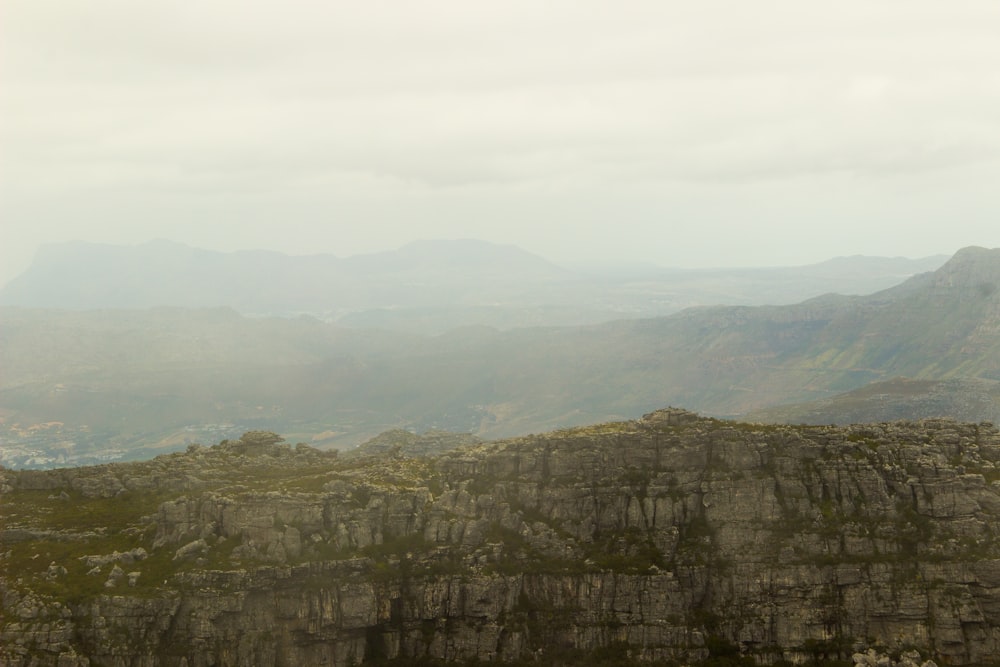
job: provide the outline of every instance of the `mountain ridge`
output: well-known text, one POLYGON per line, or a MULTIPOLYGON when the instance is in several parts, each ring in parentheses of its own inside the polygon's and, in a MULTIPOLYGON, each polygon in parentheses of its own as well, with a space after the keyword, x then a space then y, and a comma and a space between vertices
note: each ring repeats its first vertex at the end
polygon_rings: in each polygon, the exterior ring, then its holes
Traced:
POLYGON ((197 665, 504 664, 624 666, 647 664, 728 667, 748 665, 824 664, 861 654, 860 664, 911 667, 929 659, 945 665, 986 667, 1000 654, 1000 542, 1000 434, 994 426, 941 420, 836 426, 768 426, 711 419, 669 407, 635 419, 465 446, 431 457, 400 455, 393 442, 416 442, 405 434, 385 434, 386 453, 345 458, 261 431, 141 462, 59 470, 0 472, 5 517, 0 554, 0 663, 66 667, 122 663, 166 667, 197 665))
MULTIPOLYGON (((33 266, 0 290, 0 303, 11 305, 90 309, 100 307, 232 307, 244 313, 293 313, 304 310, 323 312, 365 304, 357 295, 366 293, 361 280, 371 280, 371 275, 390 275, 419 270, 427 263, 446 273, 462 270, 471 283, 492 278, 505 263, 515 266, 531 280, 552 279, 563 276, 564 271, 540 258, 517 248, 470 240, 417 242, 396 250, 342 258, 330 255, 291 256, 268 250, 249 250, 226 253, 201 249, 162 239, 134 246, 119 246, 81 242, 42 246, 33 266)), ((374 285, 372 297, 377 297, 386 286, 374 285)))
POLYGON ((346 448, 391 428, 458 431, 493 438, 629 417, 665 404, 687 405, 711 416, 734 416, 778 405, 822 399, 901 375, 919 380, 1000 379, 1000 292, 985 288, 1000 263, 1000 249, 960 254, 935 274, 914 277, 902 285, 865 297, 824 297, 789 306, 700 307, 662 318, 623 320, 592 326, 523 328, 504 331, 472 327, 438 337, 349 329, 311 319, 245 318, 223 310, 207 316, 196 311, 81 313, 5 309, 0 320, 0 359, 6 372, 0 379, 0 412, 10 451, 32 451, 20 433, 33 425, 59 422, 72 431, 52 435, 57 442, 94 441, 97 433, 114 442, 177 445, 178 433, 196 437, 197 425, 227 424, 311 438, 325 432, 324 443, 346 448))
POLYGON ((827 290, 864 294, 891 285, 912 274, 938 267, 943 259, 935 256, 918 260, 845 258, 839 263, 792 268, 685 271, 658 269, 637 272, 568 270, 515 246, 465 239, 446 241, 417 241, 395 250, 341 258, 330 255, 291 256, 264 250, 219 253, 162 240, 131 247, 77 242, 42 247, 32 267, 0 289, 0 305, 69 309, 175 307, 232 307, 244 314, 293 316, 304 313, 358 328, 388 328, 424 333, 440 333, 459 326, 486 325, 507 329, 521 326, 590 324, 619 318, 667 315, 689 305, 712 303, 791 303, 827 290))
POLYGON ((956 378, 945 380, 919 380, 901 377, 873 383, 826 399, 810 402, 775 406, 747 413, 743 418, 756 422, 800 424, 843 424, 867 422, 876 422, 939 417, 948 417, 971 422, 987 422, 1000 423, 1000 381, 974 378, 956 378))

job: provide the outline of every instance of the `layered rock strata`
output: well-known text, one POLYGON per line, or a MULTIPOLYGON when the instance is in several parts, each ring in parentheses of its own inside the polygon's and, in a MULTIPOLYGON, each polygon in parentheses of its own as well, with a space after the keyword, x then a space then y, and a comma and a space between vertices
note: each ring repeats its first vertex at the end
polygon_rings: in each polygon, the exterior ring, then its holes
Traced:
POLYGON ((0 665, 342 665, 424 657, 442 660, 556 660, 608 650, 635 660, 695 661, 722 656, 749 655, 762 662, 849 658, 872 647, 895 657, 914 651, 943 665, 987 664, 1000 652, 1000 435, 991 424, 963 424, 944 420, 836 427, 775 427, 703 419, 680 410, 662 410, 636 421, 613 423, 461 448, 431 459, 385 455, 349 458, 279 443, 272 434, 250 433, 243 439, 138 463, 69 470, 3 472, 3 620, 0 632, 0 665))

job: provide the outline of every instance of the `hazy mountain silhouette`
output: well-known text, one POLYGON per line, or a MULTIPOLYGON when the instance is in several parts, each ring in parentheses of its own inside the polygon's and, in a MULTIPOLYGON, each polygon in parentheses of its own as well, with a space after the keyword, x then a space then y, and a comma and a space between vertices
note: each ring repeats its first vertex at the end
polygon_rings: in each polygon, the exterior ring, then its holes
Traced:
POLYGON ((434 303, 455 295, 454 277, 462 275, 465 283, 460 290, 476 290, 497 296, 509 288, 508 284, 520 285, 565 280, 569 274, 544 260, 515 247, 468 240, 415 242, 396 251, 363 255, 342 259, 330 255, 290 256, 268 251, 214 252, 161 240, 132 247, 78 242, 43 246, 31 268, 0 290, 0 304, 36 307, 84 309, 104 308, 195 307, 230 307, 245 313, 327 312, 400 303, 434 303))
POLYGON ((86 309, 171 307, 230 307, 244 314, 289 316, 305 313, 353 327, 382 328, 434 334, 461 326, 486 325, 504 329, 525 326, 593 324, 614 319, 665 315, 693 305, 791 303, 824 293, 865 294, 893 285, 912 275, 940 267, 945 258, 906 259, 851 257, 803 267, 763 269, 670 270, 653 267, 579 267, 569 271, 516 247, 469 240, 415 242, 394 251, 340 258, 329 255, 291 256, 265 251, 213 252, 166 241, 156 241, 136 246, 117 246, 79 242, 44 246, 29 269, 0 290, 0 304, 39 308, 86 309))

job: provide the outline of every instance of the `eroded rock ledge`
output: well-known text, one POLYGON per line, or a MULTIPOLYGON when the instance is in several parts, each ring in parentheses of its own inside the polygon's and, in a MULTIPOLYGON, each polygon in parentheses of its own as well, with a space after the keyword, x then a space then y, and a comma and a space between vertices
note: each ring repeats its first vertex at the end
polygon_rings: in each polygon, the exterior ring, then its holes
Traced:
POLYGON ((0 665, 216 665, 347 664, 422 657, 443 660, 583 660, 595 655, 686 663, 745 655, 764 663, 832 659, 874 654, 899 662, 908 654, 950 665, 988 664, 1000 654, 1000 435, 992 425, 935 420, 840 427, 781 427, 724 422, 669 408, 636 420, 465 446, 433 458, 402 456, 396 448, 374 456, 340 457, 256 431, 236 440, 139 463, 53 471, 2 471, 3 539, 0 665))

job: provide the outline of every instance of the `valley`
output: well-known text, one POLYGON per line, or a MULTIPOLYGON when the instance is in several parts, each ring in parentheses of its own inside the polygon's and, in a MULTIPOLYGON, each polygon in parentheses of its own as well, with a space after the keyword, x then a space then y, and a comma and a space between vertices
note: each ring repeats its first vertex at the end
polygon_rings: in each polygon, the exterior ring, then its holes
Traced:
MULTIPOLYGON (((934 272, 917 275, 895 287, 864 296, 827 295, 783 306, 703 306, 662 317, 617 320, 593 325, 512 328, 466 327, 436 335, 354 328, 310 318, 247 317, 229 309, 48 310, 7 307, 0 310, 0 363, 0 414, 4 431, 4 465, 64 462, 68 442, 80 462, 102 457, 138 458, 213 437, 218 425, 229 425, 227 435, 255 429, 271 430, 325 447, 348 449, 388 429, 457 431, 492 439, 635 416, 666 404, 681 405, 718 418, 751 415, 780 420, 778 406, 825 399, 898 377, 919 381, 991 383, 1000 380, 1000 256, 998 250, 967 247, 934 272), (60 423, 60 432, 46 442, 44 424, 60 423)), ((868 410, 865 418, 950 416, 978 421, 996 418, 995 392, 988 390, 966 400, 931 402, 931 410, 868 410)))

